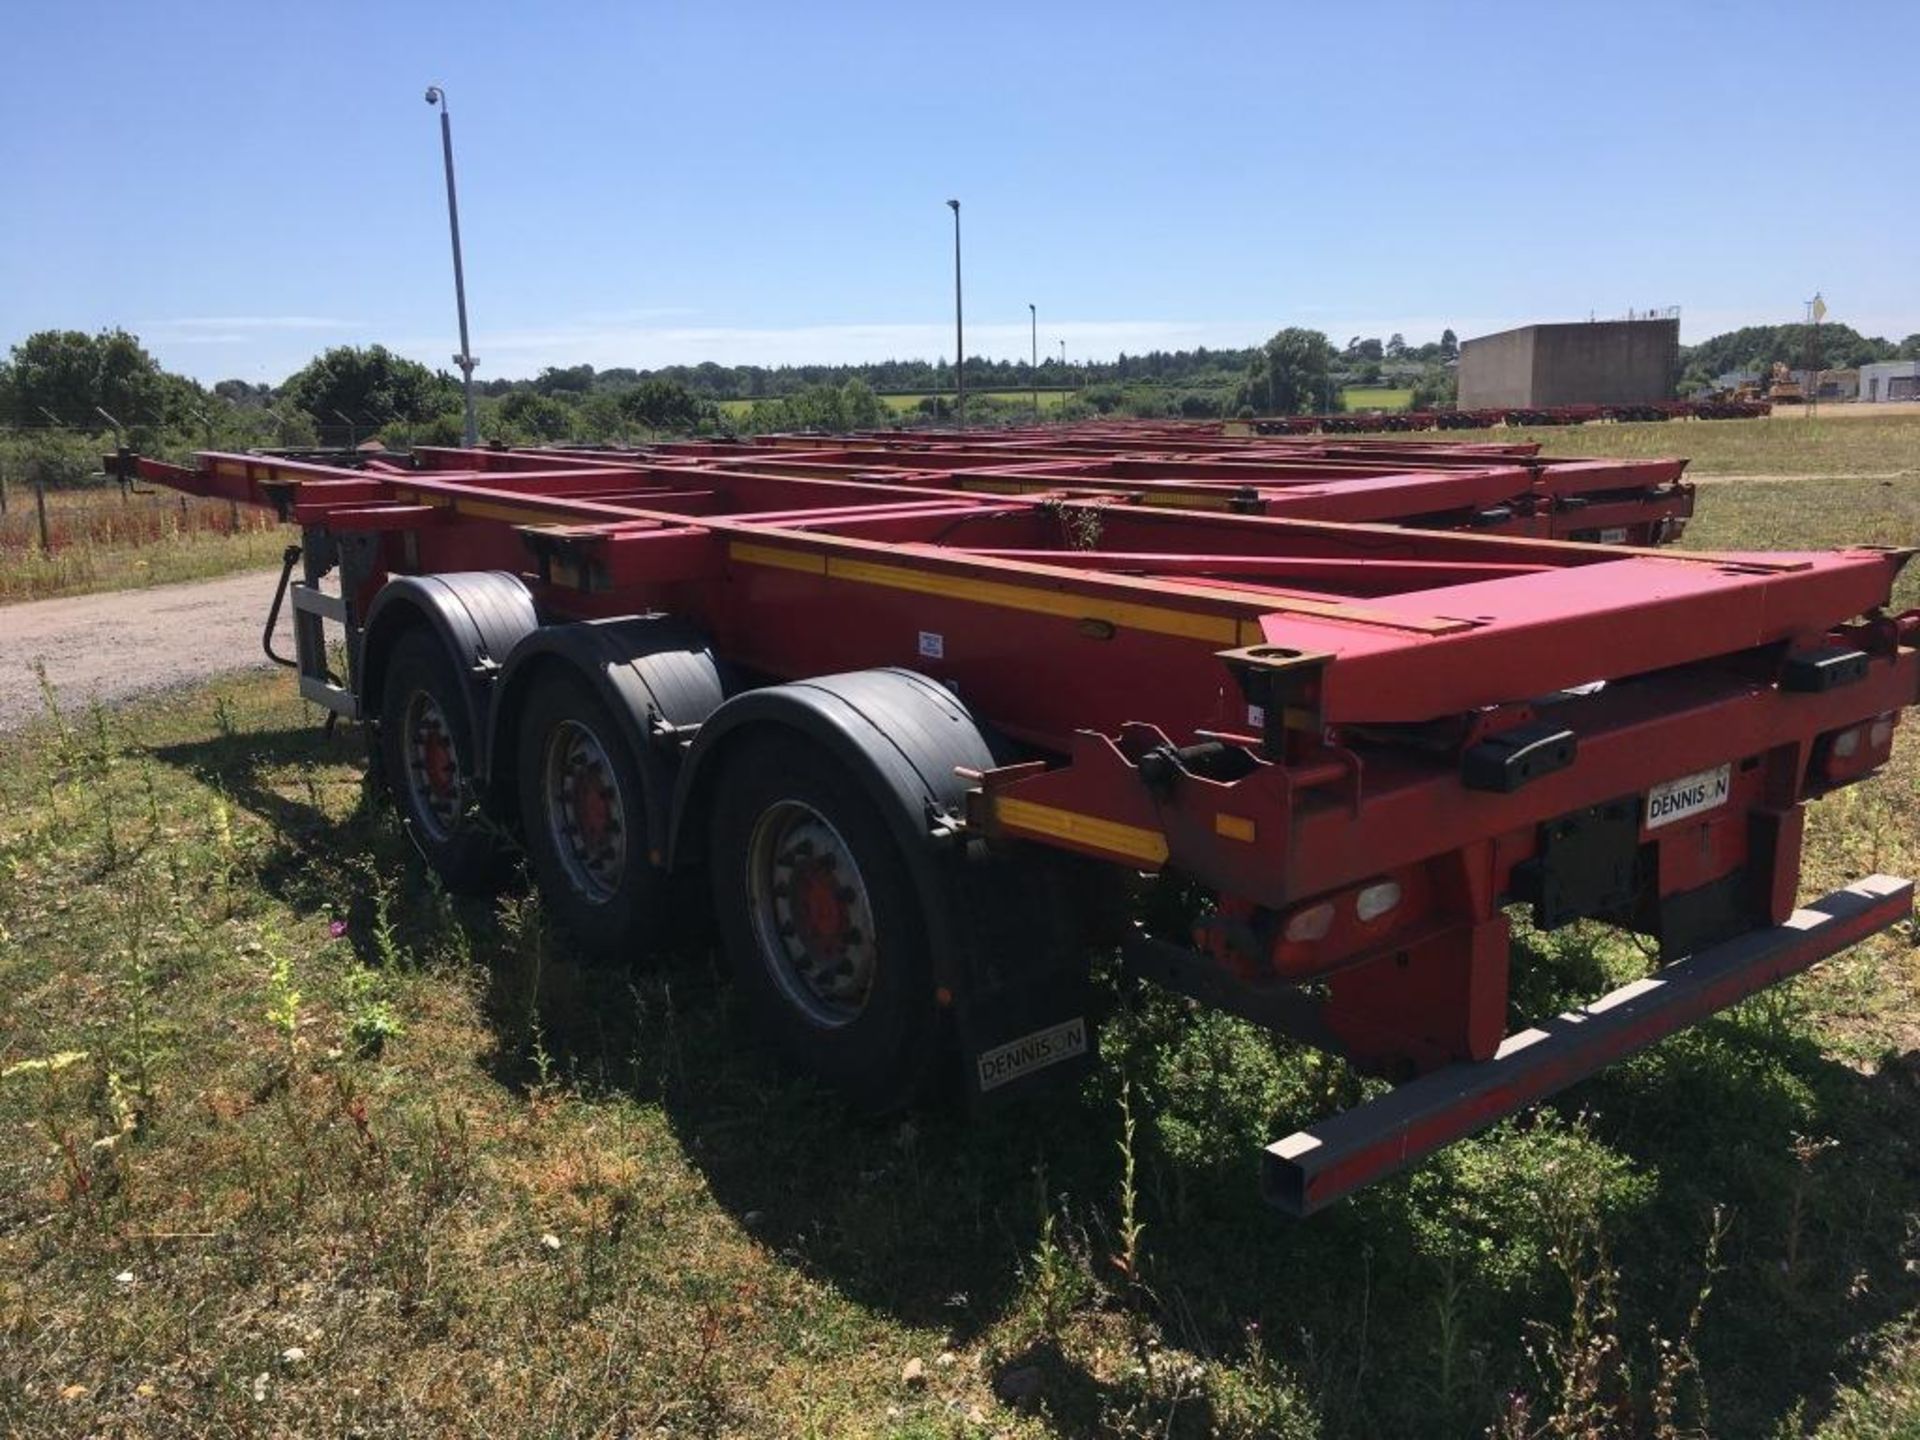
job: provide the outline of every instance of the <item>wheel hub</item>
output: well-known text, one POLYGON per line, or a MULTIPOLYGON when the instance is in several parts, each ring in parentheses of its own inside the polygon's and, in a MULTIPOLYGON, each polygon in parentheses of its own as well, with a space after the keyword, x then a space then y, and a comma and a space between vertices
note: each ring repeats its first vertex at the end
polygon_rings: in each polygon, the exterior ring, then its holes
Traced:
POLYGON ((628 826, 617 777, 606 749, 592 729, 578 720, 566 720, 555 726, 547 741, 542 791, 545 802, 545 818, 552 849, 574 890, 590 900, 604 903, 618 890, 624 872, 628 826))
POLYGON ((409 697, 405 713, 405 778, 412 803, 413 816, 437 839, 444 839, 456 827, 461 807, 460 769, 458 756, 444 712, 433 695, 421 689, 409 697))
POLYGON ((789 800, 770 806, 756 822, 749 851, 749 895, 761 958, 784 995, 815 1024, 834 1029, 855 1020, 868 1003, 877 972, 878 952, 870 897, 851 847, 825 817, 804 802, 789 800))

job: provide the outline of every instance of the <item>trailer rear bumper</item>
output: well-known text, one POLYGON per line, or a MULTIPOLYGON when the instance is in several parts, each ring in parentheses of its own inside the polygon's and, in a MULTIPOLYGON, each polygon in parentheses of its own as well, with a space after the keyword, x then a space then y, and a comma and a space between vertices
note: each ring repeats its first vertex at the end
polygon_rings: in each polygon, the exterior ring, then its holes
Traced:
POLYGON ((1502 1118, 1911 916, 1915 884, 1911 881, 1877 874, 1823 897, 1775 927, 1749 932, 1667 966, 1592 1003, 1508 1038, 1488 1062, 1450 1065, 1268 1146, 1262 1159, 1262 1190, 1268 1200, 1293 1216, 1304 1216, 1502 1118))

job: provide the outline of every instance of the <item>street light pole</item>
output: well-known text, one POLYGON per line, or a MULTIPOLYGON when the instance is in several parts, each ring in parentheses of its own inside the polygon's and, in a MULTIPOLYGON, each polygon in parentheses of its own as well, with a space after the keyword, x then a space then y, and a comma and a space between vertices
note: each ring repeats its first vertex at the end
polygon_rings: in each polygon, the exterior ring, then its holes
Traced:
POLYGON ((1037 309, 1034 303, 1029 303, 1031 329, 1030 378, 1035 425, 1039 425, 1040 419, 1037 361, 1037 309))
POLYGON ((477 447, 477 424, 473 384, 473 371, 477 361, 471 354, 464 286, 463 266, 458 217, 454 165, 449 116, 444 91, 438 85, 430 85, 425 92, 426 103, 439 108, 461 349, 453 359, 463 374, 464 410, 464 444, 469 449, 477 447))
POLYGON ((955 312, 956 334, 956 405, 959 429, 964 432, 966 428, 964 373, 964 350, 961 270, 960 200, 951 198, 946 202, 954 214, 955 312))

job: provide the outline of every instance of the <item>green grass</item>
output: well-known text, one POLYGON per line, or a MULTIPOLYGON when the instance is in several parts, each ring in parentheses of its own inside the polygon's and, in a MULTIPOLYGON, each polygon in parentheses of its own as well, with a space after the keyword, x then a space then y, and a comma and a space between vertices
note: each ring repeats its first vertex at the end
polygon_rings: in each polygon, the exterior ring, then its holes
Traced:
MULTIPOLYGON (((969 400, 984 398, 1004 404, 1031 408, 1032 391, 1017 390, 969 391, 969 400)), ((886 394, 879 397, 883 405, 894 414, 905 415, 915 413, 926 394, 886 394)), ((1054 390, 1042 389, 1039 396, 1042 413, 1058 410, 1073 392, 1068 390, 1054 390)), ((723 413, 736 418, 749 413, 754 401, 741 399, 728 399, 717 402, 723 413)), ((941 392, 943 397, 951 401, 952 391, 941 392)))
POLYGON ((1803 412, 1755 420, 1603 423, 1572 427, 1547 427, 1458 432, 1458 439, 1528 439, 1542 441, 1547 454, 1600 457, 1689 456, 1689 475, 1857 475, 1898 476, 1910 482, 1920 479, 1920 414, 1861 418, 1857 412, 1834 416, 1824 409, 1819 418, 1809 420, 1803 412))
POLYGON ((1377 410, 1390 411, 1406 410, 1411 404, 1412 388, 1350 386, 1341 391, 1345 409, 1349 412, 1377 410))
MULTIPOLYGON (((1304 1225, 1282 1222, 1253 1193, 1257 1145, 1361 1092, 1346 1070, 1218 1015, 1105 981, 1101 1067, 1080 1089, 969 1122, 940 1112, 873 1127, 764 1062, 704 953, 635 973, 583 966, 519 886, 491 903, 440 894, 360 778, 358 735, 327 736, 281 678, 267 675, 44 722, 0 743, 0 1433, 33 1434, 1287 1435, 1652 1434, 1660 1326, 1684 1423, 1721 1435, 1911 1433, 1920 1422, 1914 1135, 1920 1132, 1920 962, 1907 939, 1886 935, 1304 1225), (1602 1361, 1572 1392, 1592 1423, 1562 1423, 1556 1367, 1579 1352, 1602 1361), (1125 1241, 1124 1094, 1131 1117, 1137 1247, 1125 1241), (1712 1296, 1689 1331, 1717 1211, 1724 1226, 1712 1296)), ((1822 506, 1812 486, 1733 484, 1706 490, 1690 543, 1750 547, 1780 533, 1886 542, 1914 535, 1912 503, 1863 482, 1822 506)), ((1920 867, 1920 745, 1906 733, 1885 773, 1813 811, 1807 883, 1920 867)), ((1520 988, 1530 1006, 1553 1009, 1635 971, 1638 953, 1594 928, 1518 941, 1520 988)))

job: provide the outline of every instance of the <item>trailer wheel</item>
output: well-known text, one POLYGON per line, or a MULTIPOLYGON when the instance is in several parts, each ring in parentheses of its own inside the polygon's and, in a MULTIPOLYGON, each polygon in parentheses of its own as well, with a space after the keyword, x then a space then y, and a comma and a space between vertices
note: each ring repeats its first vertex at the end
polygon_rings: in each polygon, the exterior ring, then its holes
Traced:
POLYGON ((494 887, 500 875, 500 852, 494 836, 478 823, 473 769, 474 738, 451 659, 437 636, 425 628, 412 628, 398 639, 389 658, 382 694, 380 737, 383 772, 412 840, 449 890, 464 893, 482 893, 494 887))
POLYGON ((709 834, 712 886, 723 948, 738 984, 773 1043, 793 1066, 840 1091, 864 1112, 884 1114, 912 1102, 934 1065, 939 1026, 929 939, 911 875, 884 820, 856 777, 821 747, 798 738, 747 735, 720 772, 709 834))
POLYGON ((602 960, 628 958, 649 948, 660 925, 663 873, 648 860, 644 786, 635 762, 612 715, 583 678, 569 669, 542 676, 519 722, 518 768, 519 810, 526 847, 547 904, 583 947, 602 960))

